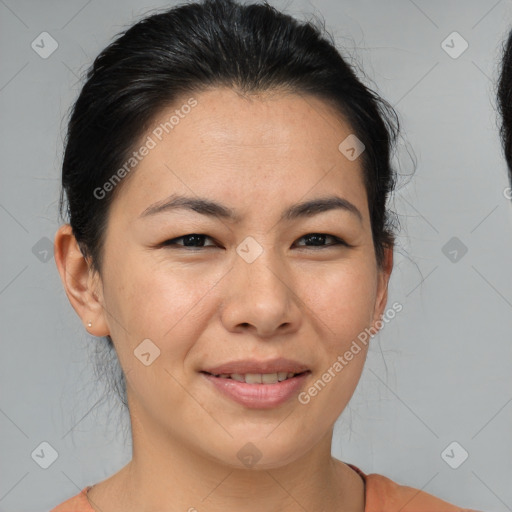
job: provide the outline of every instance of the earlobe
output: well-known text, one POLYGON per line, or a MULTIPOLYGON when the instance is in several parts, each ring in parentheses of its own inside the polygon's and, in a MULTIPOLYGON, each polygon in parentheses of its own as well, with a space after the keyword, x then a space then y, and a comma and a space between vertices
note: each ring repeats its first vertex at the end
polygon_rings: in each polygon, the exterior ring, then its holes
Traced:
POLYGON ((105 310, 99 290, 101 281, 98 275, 92 271, 89 263, 82 253, 69 224, 65 224, 58 229, 54 241, 54 251, 56 264, 67 296, 71 304, 89 333, 99 337, 110 334, 106 320, 105 310))

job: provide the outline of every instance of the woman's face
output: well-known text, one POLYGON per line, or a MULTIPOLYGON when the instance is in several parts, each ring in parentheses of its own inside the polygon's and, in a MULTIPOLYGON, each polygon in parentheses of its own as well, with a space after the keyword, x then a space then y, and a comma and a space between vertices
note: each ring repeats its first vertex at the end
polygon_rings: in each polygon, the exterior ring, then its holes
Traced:
POLYGON ((366 193, 362 179, 361 158, 349 159, 337 148, 352 131, 325 103, 313 97, 281 94, 244 99, 229 89, 215 89, 187 97, 161 114, 141 140, 150 150, 139 152, 139 161, 112 204, 105 239, 102 278, 97 294, 104 317, 94 325, 111 335, 125 374, 134 436, 143 431, 147 440, 160 438, 226 464, 242 467, 244 454, 260 457, 259 467, 271 467, 295 460, 325 437, 353 394, 365 361, 367 345, 338 371, 332 369, 358 336, 380 318, 386 303, 392 252, 387 251, 387 272, 380 271, 376 265, 366 193), (287 367, 282 362, 258 372, 258 365, 283 357, 309 370, 304 376, 275 384, 247 384, 202 373, 228 363, 253 362, 256 368, 226 368, 226 373, 274 373, 287 367), (304 202, 340 198, 353 206, 300 209, 304 202), (206 200, 219 206, 165 207, 164 203, 182 196, 191 201, 206 200), (309 394, 308 390, 331 368, 331 379, 309 394), (161 127, 178 109, 179 113, 167 133, 161 127), (198 103, 192 108, 182 108, 192 96, 198 103), (336 244, 336 237, 350 245, 336 244), (214 214, 231 212, 233 217, 214 214), (234 388, 233 395, 221 391, 234 388))

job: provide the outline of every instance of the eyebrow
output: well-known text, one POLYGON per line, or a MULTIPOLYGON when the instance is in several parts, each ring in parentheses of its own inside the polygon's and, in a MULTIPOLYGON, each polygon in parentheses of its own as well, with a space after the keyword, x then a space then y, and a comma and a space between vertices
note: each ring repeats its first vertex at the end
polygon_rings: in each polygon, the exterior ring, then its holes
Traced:
MULTIPOLYGON (((238 222, 242 219, 233 209, 221 204, 206 198, 196 197, 189 197, 174 194, 167 198, 151 205, 142 212, 139 216, 141 218, 155 215, 162 212, 166 212, 181 209, 190 210, 206 216, 219 218, 234 222, 238 222)), ((341 210, 346 211, 356 216, 362 224, 363 217, 359 209, 352 203, 346 199, 338 196, 328 196, 293 205, 283 212, 279 221, 291 221, 300 218, 308 218, 320 213, 332 210, 341 210)))

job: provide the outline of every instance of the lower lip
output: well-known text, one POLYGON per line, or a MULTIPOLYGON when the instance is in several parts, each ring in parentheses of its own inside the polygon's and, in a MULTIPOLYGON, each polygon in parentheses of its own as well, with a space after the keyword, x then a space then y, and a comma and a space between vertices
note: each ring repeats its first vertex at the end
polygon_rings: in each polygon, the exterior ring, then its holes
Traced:
POLYGON ((304 373, 283 381, 272 384, 250 384, 227 378, 216 377, 210 374, 202 373, 203 377, 213 384, 220 392, 242 405, 251 408, 267 409, 276 407, 284 403, 294 396, 298 394, 310 372, 304 373))

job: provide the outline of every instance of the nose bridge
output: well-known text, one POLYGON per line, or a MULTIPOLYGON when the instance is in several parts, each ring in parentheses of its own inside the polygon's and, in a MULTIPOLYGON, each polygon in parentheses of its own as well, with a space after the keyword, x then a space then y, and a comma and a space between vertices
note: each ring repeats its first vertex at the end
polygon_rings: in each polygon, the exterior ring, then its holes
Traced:
POLYGON ((237 247, 237 254, 241 261, 237 261, 237 265, 241 266, 243 270, 242 274, 253 294, 263 292, 263 294, 268 293, 275 293, 284 286, 284 266, 279 263, 279 258, 272 245, 266 245, 265 247, 252 236, 248 236, 237 247))

